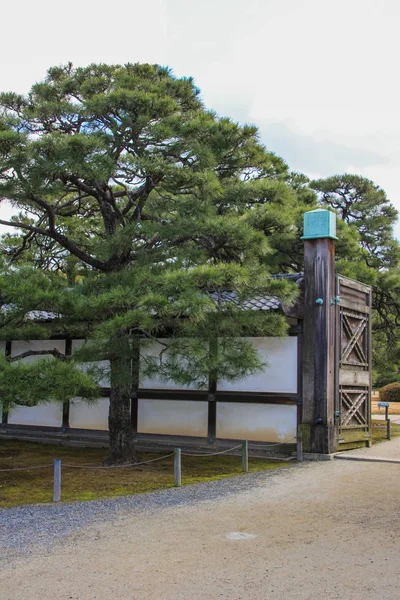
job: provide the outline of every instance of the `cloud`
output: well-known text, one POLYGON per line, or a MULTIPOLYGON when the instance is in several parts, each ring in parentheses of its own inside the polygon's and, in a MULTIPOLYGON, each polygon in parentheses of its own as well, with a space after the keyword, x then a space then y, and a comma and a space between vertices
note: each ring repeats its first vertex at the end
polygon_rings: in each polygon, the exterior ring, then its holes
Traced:
POLYGON ((313 136, 296 132, 283 122, 269 123, 258 122, 261 140, 268 148, 286 160, 292 170, 301 171, 307 173, 317 173, 323 177, 361 168, 384 165, 389 163, 389 159, 381 154, 365 148, 360 148, 327 139, 319 139, 313 136))

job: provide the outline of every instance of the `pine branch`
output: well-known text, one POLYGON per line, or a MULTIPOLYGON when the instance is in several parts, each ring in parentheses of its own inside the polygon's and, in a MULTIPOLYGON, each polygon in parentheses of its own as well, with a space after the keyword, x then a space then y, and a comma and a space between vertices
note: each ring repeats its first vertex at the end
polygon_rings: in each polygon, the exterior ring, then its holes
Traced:
POLYGON ((33 356, 38 356, 51 355, 60 360, 65 361, 69 360, 70 357, 68 357, 55 348, 51 350, 30 350, 20 354, 14 357, 7 357, 7 361, 11 363, 12 362, 16 362, 28 357, 33 356))
POLYGON ((15 228, 19 228, 47 237, 49 237, 60 244, 65 249, 71 252, 75 256, 92 267, 104 272, 109 272, 113 270, 113 264, 115 267, 115 263, 110 263, 110 261, 105 262, 95 258, 77 246, 76 243, 71 240, 64 235, 59 233, 57 230, 52 231, 48 229, 44 229, 28 224, 17 221, 5 221, 0 219, 0 224, 3 225, 15 228))

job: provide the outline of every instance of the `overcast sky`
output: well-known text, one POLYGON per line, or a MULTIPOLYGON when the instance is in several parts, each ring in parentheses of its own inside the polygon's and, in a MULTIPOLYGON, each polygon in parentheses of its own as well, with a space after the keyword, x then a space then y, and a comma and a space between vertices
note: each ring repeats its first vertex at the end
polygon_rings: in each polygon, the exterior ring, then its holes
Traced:
MULTIPOLYGON (((86 0, 69 0, 66 4, 49 0, 21 0, 2 6, 2 34, 0 38, 0 90, 26 92, 34 82, 43 78, 48 67, 70 61, 77 65, 99 62, 113 63, 140 62, 158 63, 170 66, 178 76, 193 76, 208 107, 241 122, 255 123, 259 128, 263 143, 285 159, 292 168, 316 177, 348 172, 366 175, 386 190, 392 202, 400 211, 400 120, 398 114, 400 103, 399 67, 400 49, 400 2, 395 0, 121 0, 90 2, 86 0)), ((400 225, 395 232, 400 238, 400 225)))

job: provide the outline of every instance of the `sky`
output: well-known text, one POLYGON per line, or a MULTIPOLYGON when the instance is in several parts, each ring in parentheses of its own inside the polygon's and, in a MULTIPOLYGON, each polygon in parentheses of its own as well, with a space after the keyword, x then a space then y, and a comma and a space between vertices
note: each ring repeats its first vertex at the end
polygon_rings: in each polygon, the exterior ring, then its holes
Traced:
MULTIPOLYGON (((33 83, 44 78, 48 67, 70 61, 79 67, 94 62, 114 63, 139 62, 157 63, 171 67, 177 76, 192 76, 200 89, 206 106, 236 121, 255 124, 266 147, 284 158, 292 170, 300 171, 314 178, 349 172, 366 176, 385 189, 392 203, 400 210, 400 121, 398 114, 400 103, 399 65, 400 51, 400 2, 396 0, 128 0, 99 1, 71 0, 66 4, 47 0, 21 0, 16 4, 9 2, 2 8, 2 34, 0 38, 0 91, 27 92, 33 83)), ((0 208, 1 217, 7 217, 8 208, 0 208)), ((400 239, 400 223, 395 230, 400 239)))

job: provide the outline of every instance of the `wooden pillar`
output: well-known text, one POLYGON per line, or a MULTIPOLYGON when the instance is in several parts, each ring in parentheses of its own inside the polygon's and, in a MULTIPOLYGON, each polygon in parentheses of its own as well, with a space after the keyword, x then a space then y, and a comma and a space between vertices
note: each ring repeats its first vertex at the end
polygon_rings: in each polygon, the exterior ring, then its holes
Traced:
MULTIPOLYGON (((63 432, 67 431, 70 427, 69 421, 70 413, 70 401, 68 400, 63 403, 62 410, 62 423, 61 427, 63 432)), ((65 356, 72 356, 72 338, 67 338, 65 341, 65 356)))
POLYGON ((138 427, 138 393, 136 392, 132 392, 131 395, 131 423, 133 432, 136 436, 137 433, 138 427))
MULTIPOLYGON (((208 391, 208 443, 212 444, 215 440, 216 436, 216 400, 217 382, 218 378, 217 373, 212 369, 209 374, 208 391)), ((209 349, 210 355, 213 359, 213 363, 216 364, 218 352, 218 342, 216 337, 210 341, 209 349)))
POLYGON ((303 394, 302 427, 304 452, 323 454, 333 453, 336 449, 336 438, 334 413, 335 407, 335 299, 336 295, 335 264, 336 215, 326 210, 317 210, 304 214, 304 271, 305 287, 304 310, 303 355, 303 394))
MULTIPOLYGON (((12 348, 12 342, 8 339, 5 344, 5 357, 9 357, 11 356, 12 348)), ((1 410, 1 424, 5 427, 8 423, 8 414, 5 410, 1 410)))
POLYGON ((208 399, 208 441, 211 445, 215 441, 216 435, 216 403, 215 394, 209 392, 208 399))
POLYGON ((133 338, 131 342, 132 348, 132 377, 131 400, 131 424, 134 435, 136 435, 138 430, 138 408, 139 398, 138 394, 140 379, 140 337, 136 335, 133 338))

